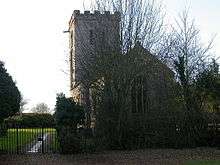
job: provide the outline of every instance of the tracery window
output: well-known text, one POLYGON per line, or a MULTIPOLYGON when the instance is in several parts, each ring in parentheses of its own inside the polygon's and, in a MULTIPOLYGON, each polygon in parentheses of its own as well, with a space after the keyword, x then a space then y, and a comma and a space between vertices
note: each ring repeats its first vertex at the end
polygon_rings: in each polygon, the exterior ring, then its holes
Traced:
POLYGON ((132 108, 132 113, 145 113, 148 106, 147 90, 147 86, 146 79, 147 78, 143 77, 139 76, 141 77, 137 77, 134 82, 132 86, 131 96, 132 108))

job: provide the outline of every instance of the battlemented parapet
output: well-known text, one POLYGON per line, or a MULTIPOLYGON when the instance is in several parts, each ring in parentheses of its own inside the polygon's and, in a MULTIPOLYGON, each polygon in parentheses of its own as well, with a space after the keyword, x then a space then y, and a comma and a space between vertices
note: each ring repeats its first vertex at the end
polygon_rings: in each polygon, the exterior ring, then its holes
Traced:
POLYGON ((109 13, 111 12, 109 11, 104 11, 103 13, 99 12, 101 11, 95 10, 93 13, 89 11, 84 11, 84 13, 81 13, 80 10, 74 10, 74 11, 69 22, 69 26, 71 26, 71 25, 74 21, 76 19, 106 19, 107 16, 109 20, 110 19, 118 19, 116 20, 120 21, 120 12, 109 13))

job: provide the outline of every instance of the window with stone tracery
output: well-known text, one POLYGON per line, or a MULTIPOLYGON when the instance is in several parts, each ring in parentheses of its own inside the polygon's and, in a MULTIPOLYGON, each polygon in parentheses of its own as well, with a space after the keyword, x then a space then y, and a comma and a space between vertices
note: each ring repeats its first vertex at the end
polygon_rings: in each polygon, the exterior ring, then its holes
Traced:
POLYGON ((148 106, 147 89, 146 78, 139 76, 141 77, 137 77, 134 82, 133 85, 131 93, 132 112, 133 113, 145 113, 148 106))

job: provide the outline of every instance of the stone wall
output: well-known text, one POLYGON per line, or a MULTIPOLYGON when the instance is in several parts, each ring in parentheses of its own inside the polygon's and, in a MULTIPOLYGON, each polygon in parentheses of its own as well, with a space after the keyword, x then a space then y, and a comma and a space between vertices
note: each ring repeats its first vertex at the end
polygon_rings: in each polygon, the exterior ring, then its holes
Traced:
POLYGON ((71 87, 72 87, 83 79, 86 80, 87 68, 88 68, 92 58, 101 51, 103 52, 105 51, 114 50, 118 49, 119 45, 119 25, 120 17, 118 12, 112 14, 108 11, 101 13, 98 11, 94 11, 94 13, 90 13, 89 11, 85 11, 83 15, 79 10, 75 10, 71 18, 69 23, 70 41, 70 55, 71 87))

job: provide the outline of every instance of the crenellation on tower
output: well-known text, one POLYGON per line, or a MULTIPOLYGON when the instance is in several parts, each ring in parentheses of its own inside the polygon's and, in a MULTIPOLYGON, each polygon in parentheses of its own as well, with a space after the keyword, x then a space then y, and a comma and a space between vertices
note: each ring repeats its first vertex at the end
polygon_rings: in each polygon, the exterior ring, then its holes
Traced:
POLYGON ((94 15, 100 15, 101 14, 100 11, 96 10, 94 10, 94 15))
POLYGON ((92 12, 86 10, 86 11, 83 12, 85 13, 81 13, 80 10, 74 10, 74 11, 71 17, 69 24, 71 25, 73 23, 75 19, 85 19, 83 20, 90 19, 106 19, 106 17, 107 17, 112 20, 118 19, 116 20, 120 21, 120 12, 114 11, 116 12, 112 13, 109 11, 99 12, 101 11, 95 10, 92 12))
POLYGON ((74 10, 73 15, 75 17, 79 15, 80 15, 80 10, 74 10))
POLYGON ((110 15, 110 11, 104 11, 104 13, 107 17, 108 16, 110 15))
POLYGON ((90 15, 90 11, 84 11, 84 15, 90 15))

